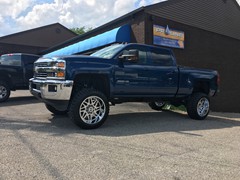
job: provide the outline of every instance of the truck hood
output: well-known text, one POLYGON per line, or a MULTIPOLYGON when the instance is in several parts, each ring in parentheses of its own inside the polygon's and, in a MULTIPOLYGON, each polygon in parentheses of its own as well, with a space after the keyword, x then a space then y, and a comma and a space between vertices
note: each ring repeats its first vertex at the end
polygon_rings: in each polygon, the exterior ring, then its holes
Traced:
POLYGON ((72 55, 70 56, 62 56, 50 58, 40 58, 36 61, 37 63, 44 62, 48 61, 49 62, 60 60, 65 60, 67 62, 75 62, 75 63, 79 62, 83 62, 90 63, 90 62, 95 63, 93 62, 100 63, 109 63, 113 60, 109 59, 106 59, 92 56, 84 55, 72 55))

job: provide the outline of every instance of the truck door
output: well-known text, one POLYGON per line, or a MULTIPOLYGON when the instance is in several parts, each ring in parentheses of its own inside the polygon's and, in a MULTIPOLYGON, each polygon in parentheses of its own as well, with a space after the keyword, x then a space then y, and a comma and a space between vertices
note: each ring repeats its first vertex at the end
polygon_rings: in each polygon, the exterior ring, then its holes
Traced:
POLYGON ((148 82, 149 84, 148 75, 148 69, 147 67, 149 66, 147 58, 147 49, 137 45, 133 45, 131 46, 127 46, 125 50, 119 55, 118 64, 115 69, 115 87, 114 94, 117 95, 117 94, 122 95, 144 95, 149 93, 149 89, 148 82), (137 53, 136 56, 132 56, 131 52, 137 53), (129 58, 128 56, 129 53, 129 58))
POLYGON ((29 79, 33 77, 33 70, 34 62, 40 57, 36 55, 26 54, 24 54, 22 60, 23 58, 24 68, 24 81, 27 85, 29 83, 29 79))
POLYGON ((176 65, 175 60, 170 50, 157 48, 157 49, 152 48, 149 53, 149 57, 151 62, 151 66, 149 66, 149 72, 148 70, 149 76, 149 86, 151 90, 154 95, 159 95, 169 97, 175 96, 177 92, 178 88, 178 69, 176 65))

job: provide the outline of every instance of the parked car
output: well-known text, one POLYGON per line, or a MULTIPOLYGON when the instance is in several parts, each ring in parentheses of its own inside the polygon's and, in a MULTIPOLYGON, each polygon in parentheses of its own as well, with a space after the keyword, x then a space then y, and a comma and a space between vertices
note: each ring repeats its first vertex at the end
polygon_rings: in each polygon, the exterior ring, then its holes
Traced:
POLYGON ((213 70, 205 70, 178 66, 173 53, 170 49, 152 46, 137 44, 117 44, 105 48, 89 56, 84 56, 80 55, 49 58, 41 58, 35 62, 34 69, 34 78, 30 79, 30 89, 31 93, 44 102, 48 110, 55 114, 64 114, 69 113, 71 119, 80 127, 86 129, 92 129, 101 126, 107 118, 109 111, 109 102, 113 105, 120 103, 134 101, 148 102, 151 108, 160 111, 167 101, 168 102, 177 106, 182 105, 186 106, 189 117, 194 119, 201 120, 206 118, 210 109, 210 102, 209 97, 213 96, 217 93, 219 80, 218 72, 213 70))
POLYGON ((29 85, 29 79, 33 77, 33 63, 41 56, 31 54, 15 53, 13 54, 5 54, 1 56, 0 61, 0 102, 4 102, 5 101, 9 98, 11 91, 13 91, 21 89, 28 89, 29 85))

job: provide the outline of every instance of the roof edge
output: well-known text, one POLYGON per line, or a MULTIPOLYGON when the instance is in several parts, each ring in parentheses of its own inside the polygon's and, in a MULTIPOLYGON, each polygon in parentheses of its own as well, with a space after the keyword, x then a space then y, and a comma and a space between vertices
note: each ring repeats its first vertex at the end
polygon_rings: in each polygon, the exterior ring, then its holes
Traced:
POLYGON ((31 29, 30 29, 23 31, 15 33, 0 37, 0 41, 11 36, 13 36, 25 33, 32 31, 34 31, 48 27, 49 27, 53 26, 58 25, 62 27, 70 32, 74 35, 78 35, 77 34, 61 24, 57 22, 58 23, 55 23, 39 27, 31 29))

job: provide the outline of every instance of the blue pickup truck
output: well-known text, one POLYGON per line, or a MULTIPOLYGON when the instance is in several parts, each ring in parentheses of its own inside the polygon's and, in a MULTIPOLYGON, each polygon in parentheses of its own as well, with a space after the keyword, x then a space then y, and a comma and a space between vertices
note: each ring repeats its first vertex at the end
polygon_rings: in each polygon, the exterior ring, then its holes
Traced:
POLYGON ((218 72, 213 70, 204 70, 178 66, 173 53, 170 49, 140 44, 115 44, 98 51, 89 56, 79 55, 68 56, 49 58, 41 58, 34 63, 34 75, 29 84, 30 92, 45 103, 47 109, 54 114, 69 114, 70 118, 80 127, 84 129, 92 129, 101 126, 107 118, 109 111, 109 104, 113 105, 125 102, 147 102, 152 109, 160 111, 167 102, 176 106, 185 105, 189 116, 192 119, 202 120, 206 118, 210 109, 210 102, 209 97, 213 96, 217 93, 219 80, 218 72))

